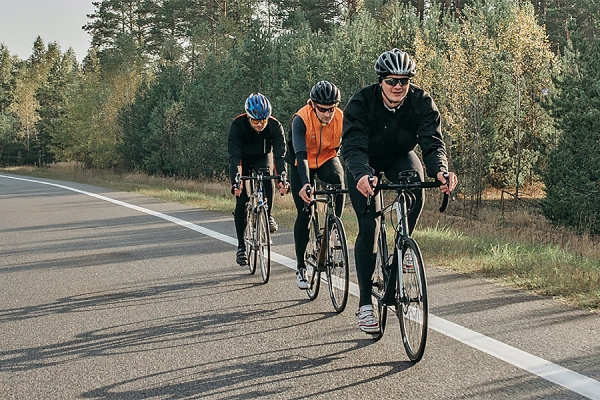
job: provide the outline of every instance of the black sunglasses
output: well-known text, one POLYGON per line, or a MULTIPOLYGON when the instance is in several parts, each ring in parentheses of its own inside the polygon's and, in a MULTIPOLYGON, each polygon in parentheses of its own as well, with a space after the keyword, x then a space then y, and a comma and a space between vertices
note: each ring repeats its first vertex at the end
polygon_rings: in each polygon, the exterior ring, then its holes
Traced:
POLYGON ((394 87, 399 83, 401 84, 401 86, 407 85, 410 81, 410 78, 386 78, 388 79, 384 79, 384 81, 386 84, 391 86, 394 87))
POLYGON ((315 105, 316 109, 322 113, 334 112, 336 107, 335 106, 333 107, 328 108, 322 107, 318 105, 315 105))

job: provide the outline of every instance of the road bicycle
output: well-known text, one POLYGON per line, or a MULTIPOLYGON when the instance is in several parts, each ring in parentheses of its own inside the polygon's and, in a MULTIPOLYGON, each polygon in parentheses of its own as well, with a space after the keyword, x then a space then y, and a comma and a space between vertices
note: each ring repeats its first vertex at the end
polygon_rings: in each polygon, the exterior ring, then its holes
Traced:
POLYGON ((245 246, 249 269, 250 274, 254 274, 258 265, 260 267, 263 283, 267 283, 270 276, 271 248, 271 242, 268 215, 268 208, 269 206, 264 194, 264 182, 277 179, 287 187, 287 180, 285 170, 279 175, 270 175, 270 168, 262 168, 257 171, 253 171, 250 176, 243 176, 238 173, 235 180, 239 188, 244 181, 249 197, 245 209, 245 217, 246 225, 244 235, 245 246))
MULTIPOLYGON (((422 255, 417 242, 409 235, 408 216, 415 203, 415 196, 411 191, 442 186, 441 181, 429 182, 421 182, 416 171, 402 171, 398 177, 398 183, 380 183, 374 188, 375 194, 379 199, 379 204, 376 203, 376 212, 380 219, 377 241, 377 254, 375 270, 373 276, 372 296, 377 307, 376 313, 379 321, 380 331, 372 336, 377 341, 383 336, 386 325, 388 307, 395 313, 399 321, 403 345, 410 360, 416 364, 423 356, 426 344, 428 325, 428 305, 427 284, 422 255), (389 205, 384 206, 384 191, 395 191, 394 198, 389 205), (389 254, 387 235, 387 228, 393 235, 393 254, 389 254), (412 267, 406 260, 412 259, 412 267)), ((445 193, 440 212, 445 211, 448 203, 448 197, 445 193)))
POLYGON ((313 200, 304 207, 310 212, 309 223, 309 238, 306 250, 304 254, 304 260, 306 268, 306 276, 309 287, 306 291, 311 300, 317 299, 321 282, 321 273, 326 271, 326 277, 333 306, 336 312, 340 313, 345 309, 348 297, 349 281, 349 272, 348 251, 345 232, 341 219, 334 213, 336 196, 348 193, 347 189, 342 189, 340 184, 326 184, 324 190, 315 190, 308 194, 313 200), (325 204, 325 214, 320 222, 318 204, 325 204))

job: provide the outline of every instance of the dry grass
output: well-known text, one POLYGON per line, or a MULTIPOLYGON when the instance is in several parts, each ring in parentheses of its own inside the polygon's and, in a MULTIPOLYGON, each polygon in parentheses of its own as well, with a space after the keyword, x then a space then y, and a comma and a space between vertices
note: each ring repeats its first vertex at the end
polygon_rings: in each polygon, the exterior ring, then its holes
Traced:
MULTIPOLYGON (((544 295, 562 299, 569 303, 595 311, 600 310, 600 239, 587 235, 576 235, 565 229, 552 226, 534 204, 544 193, 538 188, 526 188, 522 192, 529 201, 516 203, 498 191, 488 191, 483 198, 483 206, 474 209, 471 202, 460 198, 450 206, 444 215, 437 212, 442 197, 437 193, 428 193, 426 205, 415 234, 427 262, 460 272, 482 277, 544 295)), ((84 169, 72 164, 60 164, 50 168, 38 169, 21 167, 4 170, 15 173, 90 184, 149 196, 194 207, 228 213, 234 209, 234 200, 226 183, 154 177, 141 174, 122 174, 84 169)), ((292 228, 296 213, 291 196, 276 196, 273 212, 280 226, 292 228)), ((348 201, 343 219, 349 242, 353 244, 357 231, 356 219, 348 201)))
POLYGON ((540 294, 561 299, 569 303, 596 311, 600 309, 600 239, 590 235, 577 235, 564 228, 556 227, 549 223, 535 206, 527 203, 515 205, 514 201, 500 203, 501 193, 494 195, 488 193, 483 207, 478 210, 475 216, 467 217, 465 210, 469 207, 465 200, 458 200, 447 215, 440 215, 429 207, 423 214, 416 236, 428 261, 444 265, 454 270, 491 279, 540 294))

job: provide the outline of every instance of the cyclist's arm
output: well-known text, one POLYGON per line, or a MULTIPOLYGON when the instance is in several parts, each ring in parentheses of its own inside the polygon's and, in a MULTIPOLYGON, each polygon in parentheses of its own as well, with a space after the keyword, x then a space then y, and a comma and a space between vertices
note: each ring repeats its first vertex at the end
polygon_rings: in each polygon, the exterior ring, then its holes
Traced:
POLYGON ((437 178, 438 172, 448 172, 448 167, 447 156, 445 144, 443 140, 441 128, 441 116, 432 98, 425 94, 421 99, 417 100, 420 113, 420 123, 417 131, 418 143, 422 151, 423 161, 425 164, 428 177, 437 178))
POLYGON ((309 181, 309 169, 307 157, 306 134, 306 126, 301 117, 295 116, 292 122, 292 141, 297 162, 297 166, 296 166, 302 186, 305 186, 309 181))
POLYGON ((241 128, 242 124, 238 123, 237 118, 231 123, 228 135, 228 147, 229 175, 231 184, 234 185, 235 183, 235 177, 241 164, 242 154, 242 140, 243 132, 241 128))
POLYGON ((284 159, 286 151, 285 137, 282 125, 278 120, 272 118, 269 124, 272 124, 271 129, 273 129, 272 134, 273 157, 274 165, 274 175, 280 175, 285 169, 285 161, 284 159))
POLYGON ((357 183, 364 175, 374 175, 374 170, 369 165, 369 157, 368 153, 369 141, 369 103, 365 97, 363 91, 360 91, 351 98, 344 111, 341 153, 348 170, 357 183))

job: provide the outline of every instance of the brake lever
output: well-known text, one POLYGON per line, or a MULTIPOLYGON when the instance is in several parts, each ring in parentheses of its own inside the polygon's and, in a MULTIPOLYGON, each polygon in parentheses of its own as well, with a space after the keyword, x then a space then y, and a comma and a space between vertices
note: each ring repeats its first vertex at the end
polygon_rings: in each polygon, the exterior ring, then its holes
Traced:
MULTIPOLYGON (((442 204, 440 208, 440 212, 444 212, 446 210, 448 203, 448 201, 449 197, 452 201, 456 201, 456 196, 454 191, 450 191, 450 194, 444 194, 444 196, 442 204)), ((446 180, 446 186, 449 187, 449 173, 447 172, 446 171, 443 175, 446 180)))
MULTIPOLYGON (((310 210, 310 203, 304 203, 303 210, 305 212, 309 212, 310 210)), ((311 198, 311 188, 309 185, 305 190, 309 198, 311 198)))
MULTIPOLYGON (((369 205, 370 207, 371 200, 373 196, 369 193, 367 193, 367 207, 366 211, 368 214, 369 205)), ((373 183, 375 179, 373 176, 369 176, 368 180, 369 184, 372 189, 376 189, 375 188, 373 185, 373 183)))

